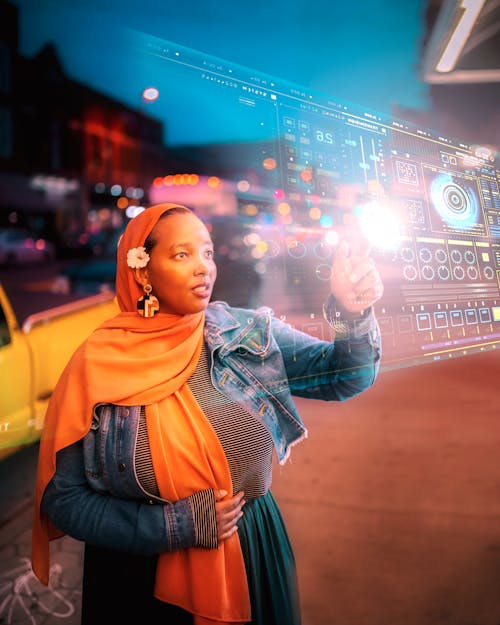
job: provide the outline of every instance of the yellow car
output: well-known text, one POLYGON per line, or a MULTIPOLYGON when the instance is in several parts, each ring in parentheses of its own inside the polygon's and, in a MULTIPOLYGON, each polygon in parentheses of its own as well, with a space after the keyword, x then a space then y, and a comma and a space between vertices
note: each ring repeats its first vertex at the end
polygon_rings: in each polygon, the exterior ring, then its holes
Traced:
POLYGON ((6 294, 0 283, 0 461, 21 447, 39 439, 43 425, 48 400, 64 367, 75 350, 100 323, 118 313, 118 307, 113 293, 102 293, 32 315, 20 327, 6 294))

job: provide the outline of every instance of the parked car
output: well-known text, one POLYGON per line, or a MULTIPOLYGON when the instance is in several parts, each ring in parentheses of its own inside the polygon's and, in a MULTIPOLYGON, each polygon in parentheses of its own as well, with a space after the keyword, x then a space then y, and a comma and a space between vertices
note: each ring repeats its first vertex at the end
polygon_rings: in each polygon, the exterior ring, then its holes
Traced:
POLYGON ((54 245, 45 239, 40 238, 26 230, 18 228, 7 228, 5 229, 0 229, 0 265, 10 265, 26 263, 34 263, 40 261, 47 261, 54 260, 56 255, 54 245))

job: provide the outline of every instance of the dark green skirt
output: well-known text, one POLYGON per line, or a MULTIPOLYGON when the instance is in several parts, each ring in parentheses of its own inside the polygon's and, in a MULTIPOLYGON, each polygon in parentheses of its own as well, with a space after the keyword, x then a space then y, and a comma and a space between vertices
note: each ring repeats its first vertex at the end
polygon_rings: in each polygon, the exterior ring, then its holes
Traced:
MULTIPOLYGON (((192 615, 177 607, 161 602, 153 596, 157 557, 136 556, 86 544, 85 551, 82 601, 82 625, 107 625, 111 623, 132 622, 167 625, 192 625, 192 615)), ((247 503, 244 508, 244 514, 238 524, 238 531, 247 573, 252 611, 251 625, 301 625, 294 556, 282 518, 271 492, 264 496, 247 503)))
POLYGON ((244 508, 244 514, 238 524, 238 532, 246 567, 252 610, 252 625, 300 625, 300 609, 294 556, 281 514, 272 495, 269 491, 267 494, 246 504, 244 508))

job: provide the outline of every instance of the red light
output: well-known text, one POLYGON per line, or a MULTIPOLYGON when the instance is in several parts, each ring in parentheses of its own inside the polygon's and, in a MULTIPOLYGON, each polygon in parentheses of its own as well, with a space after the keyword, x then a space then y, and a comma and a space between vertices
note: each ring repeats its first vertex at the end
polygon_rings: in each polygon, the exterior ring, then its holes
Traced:
POLYGON ((300 177, 304 183, 311 183, 313 178, 313 174, 311 169, 305 169, 300 172, 300 177))
POLYGON ((285 197, 285 193, 283 189, 275 189, 273 194, 276 200, 283 200, 285 197))
POLYGON ((275 159, 269 157, 263 160, 262 165, 266 170, 270 170, 275 169, 277 164, 276 163, 275 159))

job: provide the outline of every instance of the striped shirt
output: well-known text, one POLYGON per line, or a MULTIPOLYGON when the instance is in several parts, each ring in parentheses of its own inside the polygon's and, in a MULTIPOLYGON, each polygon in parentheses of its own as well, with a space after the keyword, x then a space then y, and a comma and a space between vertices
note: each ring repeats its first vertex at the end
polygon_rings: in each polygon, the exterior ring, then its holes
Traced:
MULTIPOLYGON (((271 486, 272 474, 273 440, 267 428, 253 415, 236 402, 226 396, 215 388, 211 382, 207 350, 204 343, 196 369, 188 381, 189 387, 217 435, 224 450, 228 463, 232 480, 233 494, 243 490, 246 501, 265 495, 271 486)), ((135 453, 135 462, 138 479, 143 488, 154 495, 160 495, 153 468, 147 431, 144 407, 142 407, 135 453)), ((212 491, 202 491, 192 495, 198 546, 211 547, 217 546, 214 542, 213 514, 207 514, 208 508, 213 507, 214 500, 212 491)))

